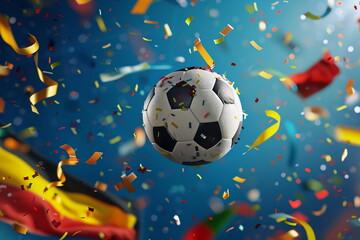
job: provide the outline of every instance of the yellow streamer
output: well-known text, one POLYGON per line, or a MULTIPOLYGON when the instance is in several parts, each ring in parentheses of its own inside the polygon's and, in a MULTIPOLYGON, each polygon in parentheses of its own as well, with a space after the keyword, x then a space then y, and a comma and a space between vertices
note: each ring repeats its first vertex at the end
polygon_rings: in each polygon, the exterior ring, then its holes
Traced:
POLYGON ((19 48, 13 35, 11 28, 9 24, 8 19, 5 15, 0 15, 0 35, 4 42, 8 44, 15 52, 21 55, 28 55, 36 53, 34 58, 35 64, 39 78, 42 82, 48 86, 48 87, 44 89, 37 92, 30 96, 30 101, 32 105, 31 108, 33 112, 38 114, 37 108, 33 105, 46 98, 51 97, 56 95, 58 86, 58 83, 50 78, 43 74, 41 70, 38 66, 38 54, 37 52, 39 48, 39 44, 35 36, 29 34, 30 36, 29 41, 33 44, 29 46, 24 48, 19 48))
POLYGON ((256 147, 267 140, 272 136, 278 131, 280 125, 281 117, 278 113, 272 110, 266 110, 265 112, 266 116, 270 117, 276 120, 277 122, 271 126, 261 133, 248 150, 248 151, 256 147))
POLYGON ((55 96, 57 94, 58 84, 57 82, 50 78, 45 75, 38 66, 38 53, 36 53, 34 57, 34 60, 39 79, 45 84, 48 86, 48 87, 39 91, 35 93, 30 96, 30 101, 33 107, 33 109, 32 107, 33 112, 37 113, 35 106, 35 104, 47 98, 55 96))
POLYGON ((58 187, 63 186, 63 184, 66 180, 66 178, 63 172, 61 167, 64 165, 75 165, 79 162, 78 161, 75 154, 75 150, 70 146, 66 144, 62 146, 59 147, 66 151, 70 158, 59 162, 58 164, 57 171, 57 176, 59 180, 60 181, 56 181, 48 183, 43 192, 46 192, 49 188, 54 187, 58 187))
POLYGON ((306 222, 292 216, 287 214, 282 213, 278 213, 276 214, 271 214, 270 217, 276 220, 282 218, 286 218, 295 220, 297 222, 304 227, 305 230, 307 235, 307 239, 310 240, 316 240, 316 237, 314 232, 311 226, 306 222))
POLYGON ((359 128, 355 128, 346 126, 339 125, 341 126, 336 126, 335 131, 335 137, 336 141, 353 145, 360 146, 360 130, 359 128))
POLYGON ((215 64, 213 60, 201 43, 200 40, 201 42, 200 38, 199 38, 195 40, 194 43, 197 50, 209 66, 211 68, 213 68, 215 64))

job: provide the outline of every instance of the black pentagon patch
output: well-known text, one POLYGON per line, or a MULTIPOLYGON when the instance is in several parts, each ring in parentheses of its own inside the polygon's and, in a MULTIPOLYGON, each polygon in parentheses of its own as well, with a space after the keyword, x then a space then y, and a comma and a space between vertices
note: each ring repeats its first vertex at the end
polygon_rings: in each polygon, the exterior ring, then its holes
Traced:
POLYGON ((176 71, 186 71, 194 69, 199 69, 206 70, 204 68, 200 67, 186 67, 188 68, 183 68, 176 71))
POLYGON ((233 91, 232 92, 231 86, 230 86, 222 80, 216 79, 215 86, 214 84, 213 90, 221 100, 224 104, 234 104, 235 102, 233 91))
POLYGON ((184 162, 181 164, 185 165, 189 165, 196 166, 203 165, 211 163, 210 162, 202 160, 198 160, 200 161, 188 162, 184 162))
POLYGON ((176 140, 174 140, 165 127, 153 127, 154 140, 156 144, 162 148, 167 151, 172 152, 176 144, 176 140))
POLYGON ((178 83, 167 92, 167 97, 170 105, 172 109, 180 109, 184 107, 186 108, 190 108, 191 103, 195 93, 195 91, 194 87, 189 85, 189 84, 184 81, 182 81, 178 83))
POLYGON ((208 149, 212 147, 218 143, 222 138, 220 127, 218 122, 211 122, 207 123, 200 123, 198 129, 194 138, 194 141, 204 148, 208 149))
POLYGON ((152 88, 152 89, 149 93, 144 103, 143 110, 146 111, 150 103, 150 102, 154 96, 155 94, 155 88, 152 88))
POLYGON ((233 145, 237 143, 239 135, 240 135, 240 133, 242 126, 241 125, 243 124, 239 124, 239 126, 235 134, 232 139, 232 143, 231 147, 235 146, 233 145))

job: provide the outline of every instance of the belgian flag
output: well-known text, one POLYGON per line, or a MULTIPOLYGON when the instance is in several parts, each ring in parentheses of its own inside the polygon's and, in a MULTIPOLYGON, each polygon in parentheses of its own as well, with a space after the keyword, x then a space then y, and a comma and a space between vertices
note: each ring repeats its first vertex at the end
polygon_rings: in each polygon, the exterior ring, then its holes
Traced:
POLYGON ((139 238, 139 226, 137 213, 132 201, 120 198, 95 188, 66 173, 66 181, 61 188, 54 187, 50 188, 44 193, 44 189, 49 182, 57 181, 57 166, 37 153, 8 130, 0 127, 0 220, 12 224, 16 223, 26 227, 29 231, 37 234, 61 236, 68 231, 68 236, 74 235, 78 236, 101 239, 126 240, 134 240, 139 238))

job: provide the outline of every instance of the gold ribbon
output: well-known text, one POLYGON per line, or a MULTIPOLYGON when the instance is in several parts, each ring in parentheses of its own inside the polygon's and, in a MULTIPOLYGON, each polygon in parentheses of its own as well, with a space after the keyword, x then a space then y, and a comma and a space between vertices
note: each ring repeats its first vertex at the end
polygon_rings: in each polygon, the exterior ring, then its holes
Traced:
POLYGON ((265 112, 266 116, 270 117, 276 120, 277 122, 271 126, 261 133, 258 137, 253 143, 248 150, 248 151, 256 147, 267 140, 277 132, 280 126, 280 124, 281 116, 276 112, 272 110, 266 110, 265 112))
POLYGON ((59 147, 66 151, 70 158, 67 159, 59 162, 58 164, 57 171, 57 176, 59 180, 59 181, 50 182, 45 188, 43 192, 46 192, 49 188, 54 187, 61 187, 66 180, 66 178, 63 172, 61 167, 64 165, 75 165, 79 162, 78 161, 75 154, 75 150, 70 146, 66 144, 62 146, 59 147))
POLYGON ((36 53, 34 57, 34 60, 36 68, 40 81, 47 85, 48 87, 39 91, 35 93, 30 96, 30 101, 32 105, 32 108, 33 112, 37 113, 37 111, 35 111, 35 104, 44 99, 55 96, 57 92, 58 87, 58 83, 44 74, 38 66, 38 53, 36 53))
POLYGON ((52 79, 43 74, 41 70, 38 66, 38 54, 37 52, 39 48, 39 44, 35 36, 29 33, 29 40, 32 44, 30 46, 23 48, 19 48, 15 39, 12 32, 8 19, 5 15, 0 14, 0 35, 4 42, 8 44, 15 52, 21 55, 28 55, 36 53, 34 59, 36 68, 39 78, 42 82, 48 86, 48 87, 37 92, 30 96, 30 99, 32 111, 38 114, 36 107, 34 105, 43 99, 51 97, 56 95, 58 87, 58 83, 52 79))

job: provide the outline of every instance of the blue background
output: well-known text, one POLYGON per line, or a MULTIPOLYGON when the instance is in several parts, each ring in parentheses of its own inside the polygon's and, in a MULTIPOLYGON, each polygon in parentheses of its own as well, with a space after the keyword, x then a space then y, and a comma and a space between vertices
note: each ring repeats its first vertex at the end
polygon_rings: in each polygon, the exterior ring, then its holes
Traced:
MULTIPOLYGON (((340 6, 336 5, 329 15, 322 20, 300 19, 301 15, 308 11, 321 15, 326 9, 327 1, 281 1, 273 6, 271 1, 256 1, 259 11, 251 13, 245 9, 254 1, 212 0, 200 1, 194 6, 181 7, 175 0, 160 0, 153 3, 145 15, 130 15, 134 2, 122 0, 96 1, 93 13, 89 16, 83 16, 70 7, 68 1, 13 1, 1 0, 1 12, 16 20, 11 26, 19 45, 26 45, 27 32, 35 35, 40 43, 39 65, 42 70, 52 72, 47 75, 60 83, 57 96, 46 100, 47 104, 38 103, 39 116, 31 112, 28 93, 23 90, 27 86, 33 86, 37 91, 45 87, 37 78, 32 58, 18 55, 6 44, 0 40, 0 63, 10 62, 14 64, 14 69, 9 76, 0 78, 0 95, 6 102, 5 113, 0 114, 0 120, 4 123, 12 123, 12 129, 18 132, 33 125, 37 130, 37 135, 25 140, 35 149, 54 162, 65 158, 58 147, 67 143, 77 150, 77 157, 82 160, 77 166, 66 167, 66 171, 76 175, 93 186, 97 180, 109 184, 109 191, 120 197, 130 197, 143 207, 141 211, 141 239, 180 239, 184 232, 197 222, 214 214, 209 205, 215 187, 222 186, 217 199, 225 206, 234 201, 243 201, 260 205, 260 209, 254 218, 235 217, 218 236, 217 239, 265 239, 271 237, 278 230, 288 231, 292 228, 267 217, 275 211, 288 213, 301 212, 309 217, 309 224, 313 227, 318 239, 336 239, 340 231, 345 239, 360 239, 360 230, 346 221, 352 216, 360 217, 359 209, 353 207, 354 196, 360 195, 359 173, 359 151, 357 147, 336 142, 333 137, 333 128, 337 125, 359 126, 359 116, 354 110, 355 105, 341 111, 335 109, 343 104, 346 96, 345 86, 349 78, 355 79, 354 89, 358 89, 359 67, 346 69, 343 57, 350 58, 353 64, 359 59, 359 12, 353 8, 359 1, 346 1, 340 6), (149 143, 125 157, 118 157, 118 147, 133 138, 134 129, 142 125, 141 110, 145 97, 160 77, 181 68, 206 65, 198 52, 189 53, 188 49, 193 47, 193 42, 198 36, 216 64, 214 71, 223 74, 239 88, 243 110, 248 114, 238 143, 224 158, 203 167, 194 167, 178 165, 162 157, 149 143), (268 80, 258 76, 253 72, 264 69, 275 69, 287 75, 303 71, 320 59, 327 48, 333 56, 340 56, 339 65, 341 72, 330 86, 306 100, 302 100, 282 84, 276 76, 268 80), (138 64, 145 61, 153 65, 172 65, 170 70, 151 70, 129 75, 117 81, 102 84, 98 74, 111 71, 118 67, 138 64), (286 140, 276 140, 275 136, 254 150, 242 155, 261 132, 271 125, 263 112, 268 109, 277 111, 283 119, 278 133, 286 140), (134 183, 137 192, 133 194, 123 191, 116 192, 112 186, 118 182, 126 164, 137 174, 138 178, 134 183), (326 108, 332 116, 317 123, 307 121, 301 113, 305 107, 314 105, 326 108), (308 178, 322 181, 330 194, 325 200, 317 200, 312 192, 305 189, 303 184, 308 178), (301 137, 294 140, 296 153, 292 158, 289 154, 290 136, 285 127, 284 122, 292 122, 301 137), (300 49, 289 63, 284 63, 285 58, 294 52, 281 41, 286 32, 292 32, 294 44, 300 49), (225 42, 215 45, 213 40, 222 37, 219 33, 228 23, 235 28, 225 38, 225 42), (103 158, 95 165, 89 165, 84 163, 94 151, 104 152, 103 158), (260 197, 257 202, 250 202, 247 197, 248 190, 259 189, 260 197), (101 32, 94 19, 99 13, 107 26, 108 32, 101 32), (313 216, 311 211, 320 209, 323 204, 327 204, 328 210, 320 217, 313 216), (165 22, 170 25, 173 35, 166 40, 162 29, 165 22), (299 209, 292 209, 287 201, 301 199, 303 203, 299 209), (51 71, 48 61, 50 57, 53 62, 59 61, 63 64, 51 71), (264 49, 259 52, 248 43, 253 39, 264 49), (246 182, 238 185, 231 179, 235 176, 246 178, 246 182), (69 94, 75 90, 79 95, 77 102, 71 102, 69 94), (144 173, 137 172, 140 163, 153 171, 144 173), (265 19, 267 27, 265 31, 259 31, 258 22, 265 19), (341 156, 345 147, 350 152, 345 161, 341 163, 341 156), (41 9, 40 14, 24 14, 24 10, 41 9), (115 144, 109 144, 109 140, 119 135, 123 139, 115 144), (228 188, 231 196, 224 201, 220 196, 228 188), (118 103, 122 106, 121 115, 113 115, 118 103), (195 18, 189 27, 185 23, 185 19, 191 15, 195 18), (321 155, 332 155, 332 164, 326 162, 321 155), (177 226, 172 218, 175 214, 180 217, 181 225, 177 226), (144 19, 158 21, 158 25, 145 24, 144 19), (327 235, 335 226, 340 228, 333 236, 327 235), (54 51, 49 51, 48 46, 50 39, 54 42, 54 51), (73 134, 70 128, 76 122, 77 135, 73 134), (186 58, 184 63, 174 61, 179 56, 186 58), (298 174, 301 184, 295 182, 294 173, 298 174), (136 83, 140 89, 132 96, 136 83), (112 57, 105 56, 108 51, 114 52, 112 57), (348 52, 348 46, 353 46, 354 52, 348 52), (95 98, 100 100, 96 103, 88 103, 95 98), (304 172, 304 168, 311 168, 311 173, 304 172), (100 87, 96 88, 94 81, 99 81, 100 87), (326 165, 326 170, 320 170, 320 165, 326 165), (239 224, 244 225, 244 231, 239 230, 239 224), (151 42, 143 41, 142 37, 149 38, 151 42), (226 228, 235 227, 226 234, 226 228), (109 42, 111 47, 102 49, 109 42), (257 224, 262 224, 258 229, 253 228, 257 224), (334 177, 340 180, 334 185, 334 177), (271 31, 274 27, 278 28, 277 32, 271 31), (282 199, 275 201, 281 193, 282 199), (265 36, 271 32, 271 39, 265 36), (111 64, 104 64, 110 58, 111 64), (326 138, 333 140, 330 145, 326 138), (327 128, 323 127, 327 123, 331 125, 327 128), (343 34, 344 40, 337 36, 343 34)), ((24 237, 11 230, 11 226, 1 223, 0 228, 1 239, 56 239, 60 237, 47 237, 28 234, 24 237)), ((298 225, 299 239, 306 239, 305 231, 298 225)))

